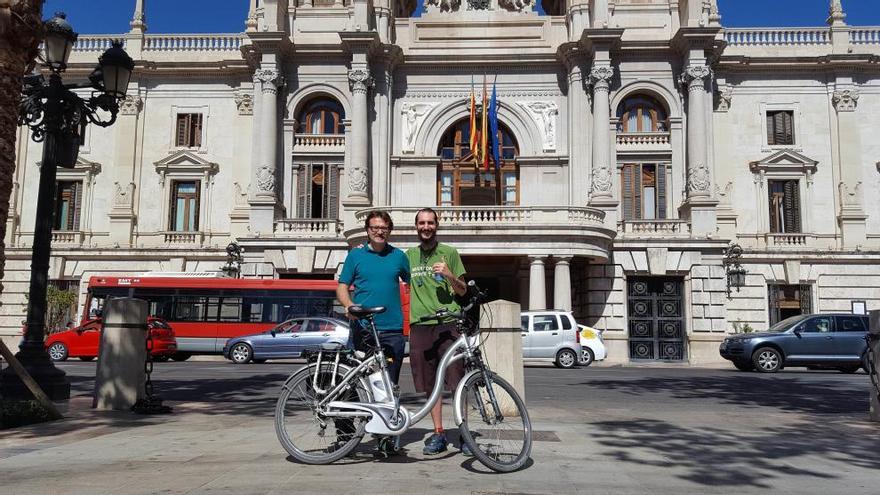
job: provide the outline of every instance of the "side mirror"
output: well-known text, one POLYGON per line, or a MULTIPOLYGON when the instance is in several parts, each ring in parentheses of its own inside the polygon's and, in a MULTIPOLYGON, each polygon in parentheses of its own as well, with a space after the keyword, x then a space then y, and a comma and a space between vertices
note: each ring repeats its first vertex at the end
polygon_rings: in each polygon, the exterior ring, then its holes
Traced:
POLYGON ((277 336, 276 335, 276 333, 275 329, 272 329, 270 332, 273 337, 277 336))
POLYGON ((793 333, 799 338, 801 338, 801 334, 802 330, 801 327, 798 327, 794 329, 793 333))

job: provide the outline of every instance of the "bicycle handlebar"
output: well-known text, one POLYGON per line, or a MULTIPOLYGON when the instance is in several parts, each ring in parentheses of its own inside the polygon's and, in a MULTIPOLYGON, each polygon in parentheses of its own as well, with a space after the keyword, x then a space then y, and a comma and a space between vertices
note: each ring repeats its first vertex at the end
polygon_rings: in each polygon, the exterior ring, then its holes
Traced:
POLYGON ((467 293, 470 294, 468 303, 457 312, 452 312, 445 308, 441 308, 432 315, 425 316, 419 319, 416 323, 422 323, 435 321, 450 317, 461 320, 465 318, 468 311, 470 311, 475 305, 484 303, 488 298, 487 293, 479 288, 474 280, 467 281, 467 293))

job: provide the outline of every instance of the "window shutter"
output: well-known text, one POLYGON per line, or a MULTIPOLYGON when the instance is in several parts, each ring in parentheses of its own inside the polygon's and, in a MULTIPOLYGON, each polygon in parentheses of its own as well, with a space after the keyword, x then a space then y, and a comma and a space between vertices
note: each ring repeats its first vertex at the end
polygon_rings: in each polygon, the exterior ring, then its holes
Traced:
POLYGON ((77 231, 79 230, 80 219, 81 215, 82 191, 82 182, 71 182, 71 213, 69 217, 70 221, 68 228, 68 230, 77 231))
POLYGON ((170 231, 175 231, 179 230, 180 226, 178 226, 176 220, 177 216, 178 182, 174 181, 171 185, 171 199, 170 197, 171 204, 169 210, 169 219, 168 223, 170 231))
POLYGON ((657 164, 656 180, 657 200, 657 219, 667 219, 666 204, 666 164, 657 164))
POLYGON ((784 183, 784 211, 786 227, 786 232, 790 232, 794 233, 801 232, 799 205, 799 192, 798 181, 794 180, 789 180, 784 183))
POLYGON ((634 164, 633 166, 633 207, 634 219, 643 219, 642 196, 642 181, 641 164, 634 164))
POLYGON ((774 204, 774 191, 772 186, 773 182, 768 182, 768 200, 769 222, 769 230, 771 233, 775 233, 779 232, 779 228, 777 214, 777 210, 774 204))
POLYGON ((310 216, 308 209, 310 204, 309 197, 310 195, 311 165, 305 164, 300 167, 300 172, 298 182, 297 209, 297 214, 299 218, 309 218, 310 216))
POLYGON ((177 121, 176 146, 187 146, 187 123, 188 119, 186 114, 177 114, 177 121))
POLYGON ((793 112, 785 111, 780 113, 782 117, 782 128, 784 139, 783 144, 789 145, 794 144, 793 121, 793 112))
POLYGON ((192 122, 191 127, 192 137, 190 146, 195 147, 201 147, 202 129, 202 114, 192 114, 192 122))
POLYGON ((328 164, 325 173, 325 194, 326 202, 325 211, 326 213, 325 218, 333 220, 338 219, 338 203, 339 166, 335 164, 328 164))
POLYGON ((200 204, 201 182, 199 181, 194 181, 195 191, 195 195, 193 208, 194 212, 194 221, 191 227, 191 231, 199 231, 200 204))
POLYGON ((774 145, 775 143, 774 123, 775 121, 773 114, 768 112, 766 115, 766 123, 767 141, 768 145, 774 145))
POLYGON ((623 206, 623 216, 624 220, 630 220, 634 219, 634 201, 633 194, 634 164, 624 164, 622 171, 622 178, 621 182, 623 206))

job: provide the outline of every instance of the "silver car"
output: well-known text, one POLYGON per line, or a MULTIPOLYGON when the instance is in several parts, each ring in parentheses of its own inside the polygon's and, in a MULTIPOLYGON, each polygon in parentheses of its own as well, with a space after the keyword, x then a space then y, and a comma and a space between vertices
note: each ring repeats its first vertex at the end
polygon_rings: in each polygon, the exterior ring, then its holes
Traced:
POLYGON ((305 350, 319 348, 321 344, 333 342, 345 345, 349 339, 349 324, 344 321, 331 318, 308 317, 290 319, 279 324, 273 328, 261 333, 236 337, 228 340, 223 349, 223 356, 237 364, 242 364, 250 362, 261 363, 269 359, 299 358, 305 350))
POLYGON ((578 364, 582 355, 582 347, 579 341, 578 328, 573 317, 569 311, 548 310, 530 311, 521 313, 521 327, 523 358, 527 360, 532 359, 551 359, 558 368, 572 368, 578 364))

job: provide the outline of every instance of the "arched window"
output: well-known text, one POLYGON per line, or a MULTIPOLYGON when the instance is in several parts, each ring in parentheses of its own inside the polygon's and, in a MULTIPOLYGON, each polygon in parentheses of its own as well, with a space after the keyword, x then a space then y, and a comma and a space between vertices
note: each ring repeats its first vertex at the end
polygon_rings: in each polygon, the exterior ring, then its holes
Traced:
POLYGON ((470 130, 469 119, 463 119, 453 125, 446 131, 441 139, 438 150, 441 162, 438 168, 437 204, 441 206, 508 205, 513 206, 519 204, 519 170, 515 159, 518 152, 518 146, 511 132, 503 124, 499 123, 498 136, 500 164, 495 165, 490 149, 488 168, 475 160, 474 154, 470 148, 470 130))
POLYGON ((334 100, 327 98, 322 98, 311 101, 303 106, 300 112, 298 120, 299 125, 298 132, 308 134, 343 134, 344 130, 343 119, 345 118, 342 106, 334 100))
POLYGON ((618 107, 617 116, 619 120, 617 128, 618 132, 627 133, 669 132, 668 115, 664 107, 653 97, 646 95, 634 95, 624 100, 618 107))

